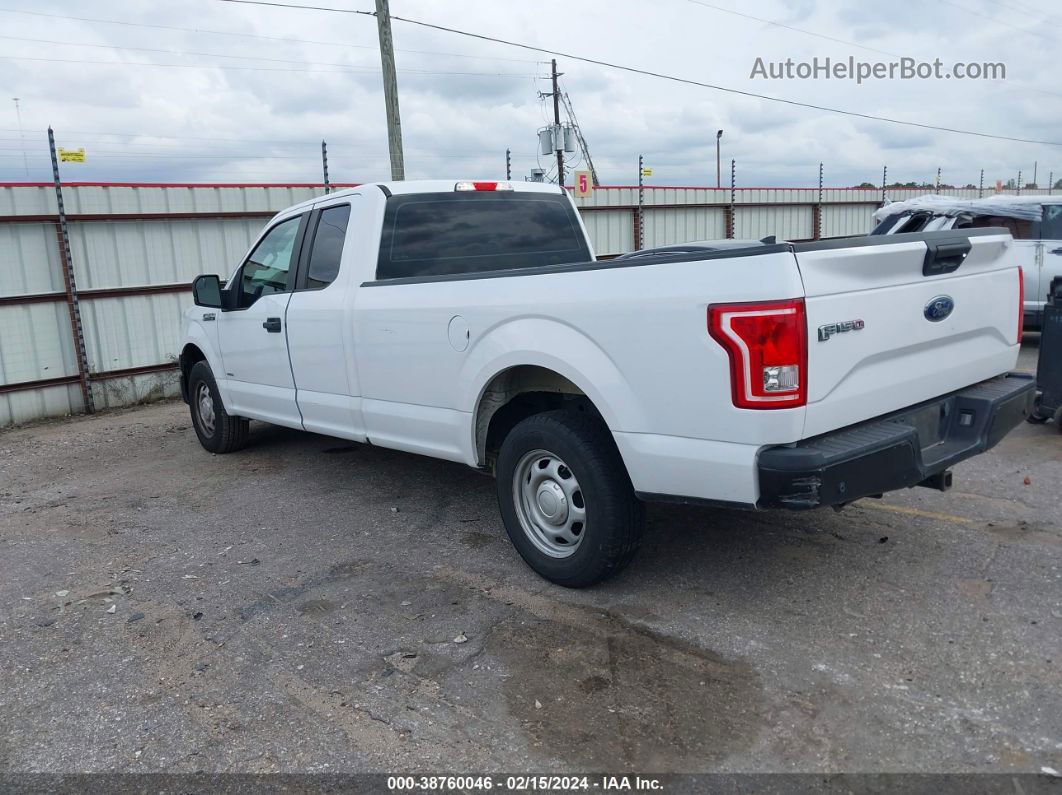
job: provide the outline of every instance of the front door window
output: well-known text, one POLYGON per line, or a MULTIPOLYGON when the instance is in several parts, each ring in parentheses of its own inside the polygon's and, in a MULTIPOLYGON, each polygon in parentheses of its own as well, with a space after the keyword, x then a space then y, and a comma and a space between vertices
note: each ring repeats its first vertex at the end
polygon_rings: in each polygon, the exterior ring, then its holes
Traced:
POLYGON ((291 268, 293 252, 301 217, 295 217, 280 223, 271 229, 256 247, 241 270, 238 300, 238 308, 247 308, 264 295, 289 291, 290 285, 289 277, 291 268))

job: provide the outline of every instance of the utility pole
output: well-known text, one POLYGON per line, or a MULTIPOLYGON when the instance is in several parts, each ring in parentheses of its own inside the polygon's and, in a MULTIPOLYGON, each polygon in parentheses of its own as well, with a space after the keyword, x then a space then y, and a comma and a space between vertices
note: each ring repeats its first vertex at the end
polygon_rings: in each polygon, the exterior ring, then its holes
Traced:
POLYGON ((506 150, 506 181, 511 180, 511 151, 508 147, 506 150))
POLYGON ((404 180, 404 161, 397 84, 388 0, 376 0, 376 14, 378 25, 379 43, 381 56, 391 170, 391 178, 395 181, 404 180))
POLYGON ((940 194, 941 172, 941 167, 938 167, 936 175, 935 184, 935 194, 940 194))
POLYGON ((1048 194, 1051 195, 1053 191, 1054 182, 1053 179, 1053 171, 1049 173, 1049 179, 1048 194))
POLYGON ((15 108, 22 155, 24 163, 25 175, 28 180, 29 174, 28 161, 26 151, 20 109, 20 97, 12 97, 15 108))
POLYGON ((1038 187, 1037 179, 1038 167, 1038 161, 1034 161, 1034 173, 1032 183, 1038 187))
POLYGON ((719 129, 716 134, 717 174, 717 189, 721 187, 721 161, 720 157, 721 147, 721 138, 723 134, 723 130, 719 129))
POLYGON ((71 249, 53 130, 49 125, 48 136, 58 216, 58 226, 57 230, 60 247, 61 261, 74 345, 78 366, 80 384, 86 413, 93 414, 95 410, 89 374, 89 369, 79 302, 72 262, 71 249))
POLYGON ((325 192, 326 195, 330 193, 330 188, 328 168, 327 151, 326 142, 322 139, 321 146, 322 158, 323 180, 325 192))
POLYGON ((981 169, 980 174, 979 184, 978 191, 978 198, 982 198, 983 196, 984 169, 981 169))
POLYGON ((554 112, 554 136, 559 140, 554 140, 553 144, 555 148, 558 172, 557 180, 562 189, 564 185, 564 145, 560 122, 560 96, 558 84, 557 60, 552 58, 552 85, 554 112))
POLYGON ((882 191, 882 195, 881 199, 882 203, 882 206, 884 206, 886 202, 886 195, 887 173, 887 165, 883 166, 882 191))
POLYGON ((594 165, 591 157, 588 145, 580 127, 572 104, 569 95, 565 92, 561 92, 561 98, 568 115, 570 123, 575 134, 578 144, 581 148, 582 154, 591 173, 592 182, 595 187, 599 186, 600 182, 594 165))
POLYGON ((1022 173, 1019 169, 1016 186, 1017 188, 1017 195, 1021 195, 1022 185, 1021 186, 1022 178, 1022 173))

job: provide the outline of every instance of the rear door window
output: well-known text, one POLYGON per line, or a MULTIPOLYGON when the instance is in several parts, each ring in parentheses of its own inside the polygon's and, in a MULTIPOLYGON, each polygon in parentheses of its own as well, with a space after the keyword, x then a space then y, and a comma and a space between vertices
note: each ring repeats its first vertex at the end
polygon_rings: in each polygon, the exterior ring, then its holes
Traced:
POLYGON ((389 198, 385 214, 377 272, 378 279, 476 273, 588 261, 590 253, 573 208, 565 196, 517 192, 454 192, 450 193, 399 195, 389 198))
POLYGON ((320 289, 326 287, 334 281, 339 272, 347 227, 350 215, 350 205, 344 204, 323 209, 319 215, 306 268, 306 281, 304 287, 308 289, 320 289))
POLYGON ((1041 234, 1043 239, 1054 240, 1062 240, 1062 204, 1048 204, 1043 206, 1042 225, 1042 230, 1041 234))
POLYGON ((1015 240, 1039 239, 1040 234, 1040 223, 1026 219, 1019 219, 1003 216, 980 215, 973 218, 970 225, 973 228, 1000 227, 1007 229, 1015 240))

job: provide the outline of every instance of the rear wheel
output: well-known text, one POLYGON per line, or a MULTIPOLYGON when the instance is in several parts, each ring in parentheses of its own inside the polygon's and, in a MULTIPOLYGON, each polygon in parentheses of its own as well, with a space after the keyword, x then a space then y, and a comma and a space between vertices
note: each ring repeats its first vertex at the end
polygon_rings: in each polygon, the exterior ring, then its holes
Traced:
POLYGON ((630 562, 639 547, 644 519, 644 506, 635 496, 628 475, 609 431, 597 418, 575 410, 558 410, 535 415, 519 423, 503 440, 497 463, 497 488, 501 512, 509 537, 525 561, 543 577, 566 587, 586 587, 616 574, 630 562))
POLYGON ((229 415, 226 411, 219 395, 215 381, 209 366, 205 361, 200 361, 193 366, 188 378, 188 391, 192 423, 201 444, 207 450, 213 453, 227 453, 237 451, 246 445, 249 423, 247 419, 229 415))

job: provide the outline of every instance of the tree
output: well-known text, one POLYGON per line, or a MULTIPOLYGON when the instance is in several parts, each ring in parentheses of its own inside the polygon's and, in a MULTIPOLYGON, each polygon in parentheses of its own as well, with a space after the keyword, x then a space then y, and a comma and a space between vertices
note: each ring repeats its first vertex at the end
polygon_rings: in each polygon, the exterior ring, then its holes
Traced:
POLYGON ((878 187, 873 183, 865 181, 853 187, 863 189, 875 189, 878 187))
POLYGON ((1056 189, 1062 189, 1062 179, 1059 179, 1054 183, 1053 188, 1056 189))

